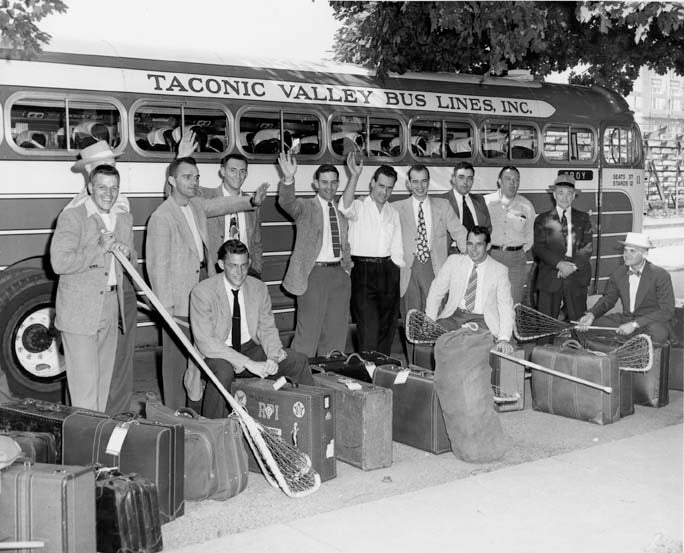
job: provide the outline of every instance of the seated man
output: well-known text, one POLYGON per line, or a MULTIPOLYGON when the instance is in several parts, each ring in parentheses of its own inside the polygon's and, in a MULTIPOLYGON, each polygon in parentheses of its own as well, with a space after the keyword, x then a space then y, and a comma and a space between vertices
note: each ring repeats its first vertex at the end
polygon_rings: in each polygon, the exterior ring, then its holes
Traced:
MULTIPOLYGON (((248 274, 250 263, 248 249, 241 241, 234 239, 225 242, 218 251, 218 265, 224 272, 202 281, 192 289, 190 300, 190 317, 192 332, 198 349, 206 358, 206 362, 229 392, 235 373, 239 376, 257 376, 261 378, 276 378, 283 375, 297 383, 314 385, 307 358, 302 354, 282 347, 271 309, 271 303, 266 284, 248 274)), ((227 416, 229 411, 226 401, 213 383, 207 382, 201 414, 210 418, 221 418, 227 416)))
POLYGON ((674 316, 675 308, 673 287, 670 275, 663 269, 653 264, 646 259, 649 250, 652 246, 648 237, 643 234, 629 232, 624 242, 619 242, 624 245, 623 258, 625 263, 612 274, 607 284, 603 295, 599 300, 579 321, 578 330, 587 330, 587 326, 617 326, 617 334, 627 337, 635 333, 644 333, 650 335, 655 342, 661 343, 668 340, 670 331, 670 322, 674 316), (618 297, 621 301, 623 312, 603 316, 616 304, 618 297))
POLYGON ((466 245, 467 255, 450 255, 433 281, 426 300, 426 314, 449 330, 459 329, 465 322, 475 322, 490 329, 497 342, 494 349, 510 355, 515 350, 510 342, 513 328, 514 316, 510 282, 507 267, 490 257, 491 241, 490 234, 487 228, 482 226, 474 226, 468 234, 466 245), (443 298, 448 292, 448 299, 443 310, 439 311, 443 298))

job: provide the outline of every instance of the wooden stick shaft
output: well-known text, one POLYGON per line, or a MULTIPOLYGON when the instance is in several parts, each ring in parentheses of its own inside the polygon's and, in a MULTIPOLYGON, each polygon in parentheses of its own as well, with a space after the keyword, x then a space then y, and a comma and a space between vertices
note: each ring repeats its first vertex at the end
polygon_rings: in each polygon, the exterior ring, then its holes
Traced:
MULTIPOLYGON (((613 327, 593 326, 588 326, 585 328, 595 330, 605 330, 616 331, 618 327, 613 327)), ((572 321, 570 322, 574 325, 578 325, 578 321, 572 321)))
POLYGON ((503 358, 539 371, 584 385, 600 390, 606 393, 611 394, 613 390, 612 387, 603 386, 594 382, 590 381, 542 366, 532 362, 528 361, 496 351, 492 350, 492 353, 503 358))

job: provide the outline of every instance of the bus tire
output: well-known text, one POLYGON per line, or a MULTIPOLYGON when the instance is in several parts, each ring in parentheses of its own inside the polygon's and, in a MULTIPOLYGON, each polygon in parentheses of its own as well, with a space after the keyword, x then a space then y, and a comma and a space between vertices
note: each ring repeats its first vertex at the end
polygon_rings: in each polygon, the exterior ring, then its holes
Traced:
POLYGON ((54 327, 54 301, 56 289, 56 281, 48 279, 40 269, 23 268, 15 270, 9 269, 3 272, 0 280, 0 368, 5 372, 11 392, 18 397, 31 397, 60 403, 64 397, 66 377, 64 358, 59 334, 54 327))

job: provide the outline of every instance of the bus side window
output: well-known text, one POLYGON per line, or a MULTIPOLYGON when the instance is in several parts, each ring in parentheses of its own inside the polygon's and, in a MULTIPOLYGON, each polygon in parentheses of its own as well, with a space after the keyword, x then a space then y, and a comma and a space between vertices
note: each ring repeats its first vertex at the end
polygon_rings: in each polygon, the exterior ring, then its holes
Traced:
POLYGON ((495 158, 508 158, 508 153, 509 133, 508 124, 487 124, 483 126, 481 142, 482 155, 486 158, 492 159, 495 158))
POLYGON ((511 160, 529 160, 537 157, 538 141, 537 130, 534 126, 506 123, 488 123, 483 125, 481 143, 483 156, 490 159, 503 158, 511 160))
POLYGON ((239 117, 239 128, 240 146, 243 151, 248 154, 273 156, 283 152, 291 151, 296 154, 315 156, 321 152, 322 130, 321 118, 314 113, 273 111, 267 111, 247 109, 239 117))
POLYGON ((386 158, 403 156, 404 148, 404 128, 397 118, 339 114, 331 118, 330 126, 331 148, 334 154, 344 157, 353 150, 369 157, 386 158))
POLYGON ((353 152, 364 154, 366 141, 365 137, 366 127, 366 118, 362 116, 336 115, 331 118, 330 127, 330 131, 331 147, 334 154, 344 157, 353 152))
POLYGON ((630 128, 616 127, 608 127, 604 130, 603 137, 603 150, 606 161, 610 164, 627 164, 635 162, 638 158, 639 154, 636 147, 636 138, 634 130, 630 128))
POLYGON ((511 125, 511 149, 510 151, 512 160, 529 159, 534 159, 537 155, 537 132, 535 128, 530 126, 516 125, 511 125))
POLYGON ((568 141, 569 127, 550 126, 545 129, 543 137, 543 153, 545 158, 550 161, 569 161, 569 145, 568 141))

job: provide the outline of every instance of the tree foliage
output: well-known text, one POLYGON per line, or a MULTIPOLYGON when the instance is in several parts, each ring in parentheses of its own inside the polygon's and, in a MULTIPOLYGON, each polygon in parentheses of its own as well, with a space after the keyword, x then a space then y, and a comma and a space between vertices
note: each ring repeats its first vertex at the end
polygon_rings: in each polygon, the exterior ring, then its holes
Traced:
POLYGON ((9 48, 8 55, 14 53, 24 57, 31 57, 42 50, 42 46, 48 43, 51 36, 38 28, 37 23, 45 17, 53 13, 65 13, 67 9, 66 4, 60 0, 0 0, 0 34, 2 45, 9 48))
POLYGON ((625 95, 629 93, 641 67, 646 66, 662 74, 671 69, 684 76, 684 5, 677 3, 654 2, 331 2, 336 18, 343 23, 335 38, 335 58, 339 61, 356 63, 375 69, 381 78, 390 72, 403 73, 407 71, 438 71, 501 75, 512 69, 527 69, 542 77, 554 72, 562 72, 580 65, 589 66, 583 74, 570 76, 572 81, 607 86, 625 95))

